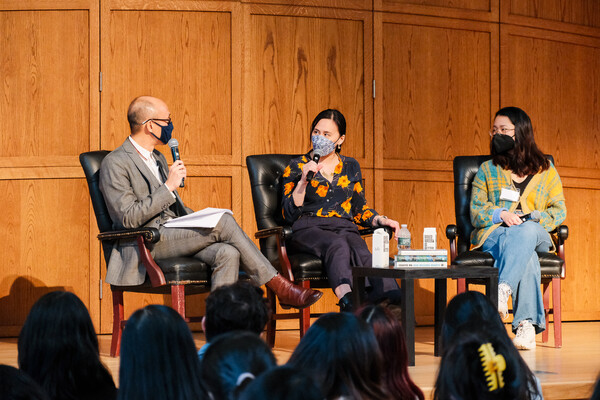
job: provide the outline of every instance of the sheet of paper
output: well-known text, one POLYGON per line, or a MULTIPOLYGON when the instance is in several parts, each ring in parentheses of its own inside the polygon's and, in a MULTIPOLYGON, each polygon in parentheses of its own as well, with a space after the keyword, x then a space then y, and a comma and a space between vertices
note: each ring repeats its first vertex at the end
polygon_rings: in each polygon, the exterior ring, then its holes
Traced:
POLYGON ((231 210, 208 207, 202 210, 177 218, 168 221, 163 225, 168 228, 214 228, 224 213, 234 214, 231 210))

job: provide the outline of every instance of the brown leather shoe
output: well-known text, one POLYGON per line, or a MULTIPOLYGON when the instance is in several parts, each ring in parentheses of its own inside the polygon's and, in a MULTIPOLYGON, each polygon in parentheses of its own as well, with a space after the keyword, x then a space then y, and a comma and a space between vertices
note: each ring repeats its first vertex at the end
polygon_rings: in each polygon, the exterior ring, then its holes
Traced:
POLYGON ((280 305, 284 308, 288 308, 292 307, 300 309, 308 307, 313 304, 321 298, 322 292, 308 288, 303 288, 294 284, 280 275, 278 274, 265 285, 275 292, 280 301, 280 305))

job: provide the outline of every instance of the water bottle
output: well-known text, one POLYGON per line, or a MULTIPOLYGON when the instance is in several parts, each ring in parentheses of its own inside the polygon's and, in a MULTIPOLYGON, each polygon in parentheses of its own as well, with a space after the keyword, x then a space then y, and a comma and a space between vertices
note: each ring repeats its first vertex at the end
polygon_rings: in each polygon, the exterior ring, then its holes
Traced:
POLYGON ((373 242, 372 251, 372 268, 389 268, 389 235, 385 229, 380 228, 375 230, 372 237, 373 242))
POLYGON ((399 232, 398 245, 398 250, 406 249, 410 249, 411 247, 411 234, 407 227, 407 224, 402 224, 399 232))

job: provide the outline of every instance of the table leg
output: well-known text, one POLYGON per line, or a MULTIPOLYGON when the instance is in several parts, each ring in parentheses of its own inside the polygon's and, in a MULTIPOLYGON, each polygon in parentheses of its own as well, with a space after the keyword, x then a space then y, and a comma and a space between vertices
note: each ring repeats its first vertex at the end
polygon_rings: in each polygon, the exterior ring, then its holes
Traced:
POLYGON ((353 273, 353 301, 355 309, 358 309, 362 305, 364 301, 365 287, 365 276, 358 276, 353 273))
POLYGON ((447 279, 435 279, 435 284, 434 295, 435 299, 434 312, 434 356, 440 356, 441 345, 440 341, 443 322, 447 301, 447 279))
POLYGON ((491 276, 486 279, 486 294, 489 300, 490 300, 496 309, 498 306, 498 277, 498 275, 491 276))
POLYGON ((406 343, 408 354, 408 361, 410 366, 415 366, 415 324, 414 301, 414 279, 401 279, 401 308, 402 306, 401 322, 405 332, 406 343))

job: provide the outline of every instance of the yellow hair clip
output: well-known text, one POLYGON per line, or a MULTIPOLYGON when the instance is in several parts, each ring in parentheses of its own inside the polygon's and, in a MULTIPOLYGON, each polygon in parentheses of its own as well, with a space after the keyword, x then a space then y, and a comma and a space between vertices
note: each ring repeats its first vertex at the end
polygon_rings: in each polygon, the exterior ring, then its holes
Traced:
POLYGON ((491 343, 485 343, 480 346, 478 351, 479 353, 484 373, 486 377, 488 388, 490 392, 504 387, 503 372, 506 368, 506 363, 504 357, 500 354, 496 355, 491 343))

